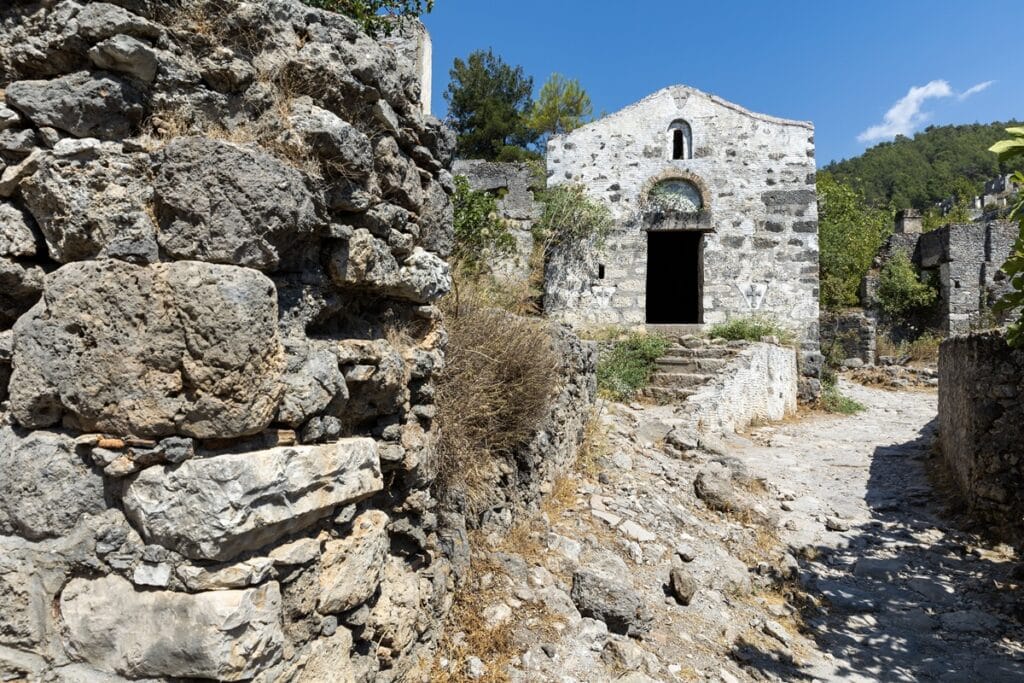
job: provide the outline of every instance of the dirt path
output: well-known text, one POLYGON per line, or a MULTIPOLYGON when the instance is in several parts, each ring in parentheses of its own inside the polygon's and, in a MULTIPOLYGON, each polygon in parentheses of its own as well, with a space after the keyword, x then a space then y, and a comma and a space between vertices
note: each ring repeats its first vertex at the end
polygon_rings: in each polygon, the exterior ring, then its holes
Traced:
POLYGON ((447 680, 588 682, 736 681, 1024 681, 1024 634, 1014 614, 1024 614, 1012 574, 1015 562, 953 526, 927 477, 936 410, 935 392, 892 392, 849 385, 845 391, 870 408, 856 417, 813 415, 718 442, 708 439, 705 450, 680 453, 666 444, 668 431, 681 420, 672 406, 608 404, 602 412, 602 442, 590 445, 597 462, 557 482, 541 516, 507 533, 488 536, 492 552, 479 552, 460 613, 476 628, 458 634, 441 663, 447 680), (683 601, 673 588, 674 574, 693 596, 683 601))
MULTIPOLYGON (((823 657, 796 671, 776 671, 785 680, 794 676, 841 681, 1024 681, 1024 634, 1018 621, 1022 606, 1010 556, 986 548, 975 536, 957 531, 944 513, 943 499, 928 480, 928 468, 935 431, 936 397, 934 393, 882 391, 849 384, 846 391, 869 408, 855 417, 824 417, 756 430, 752 439, 765 445, 736 448, 734 455, 778 487, 784 495, 781 536, 801 557, 801 585, 811 594, 826 598, 821 607, 806 615, 806 623, 823 657)), ((772 662, 750 663, 771 673, 772 662)))

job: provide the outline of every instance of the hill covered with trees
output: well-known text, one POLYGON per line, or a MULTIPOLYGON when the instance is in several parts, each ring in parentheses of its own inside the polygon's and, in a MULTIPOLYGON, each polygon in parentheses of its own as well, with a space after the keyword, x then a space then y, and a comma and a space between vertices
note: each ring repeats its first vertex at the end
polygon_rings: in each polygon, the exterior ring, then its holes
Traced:
POLYGON ((1022 123, 1012 121, 983 124, 931 126, 909 138, 904 136, 872 147, 859 156, 830 164, 824 168, 838 181, 859 191, 872 207, 898 209, 911 207, 923 210, 950 196, 969 193, 973 196, 981 193, 985 181, 997 175, 1024 169, 1024 160, 1000 161, 988 150, 992 145, 1007 136, 1005 129, 1022 123))

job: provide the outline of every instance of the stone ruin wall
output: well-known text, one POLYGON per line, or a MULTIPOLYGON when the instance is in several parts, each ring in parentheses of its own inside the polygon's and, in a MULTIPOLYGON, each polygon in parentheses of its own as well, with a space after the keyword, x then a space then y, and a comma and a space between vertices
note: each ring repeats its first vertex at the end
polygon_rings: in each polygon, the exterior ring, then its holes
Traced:
POLYGON ((872 268, 862 281, 860 295, 869 316, 887 327, 898 337, 915 337, 923 330, 935 330, 945 336, 968 333, 973 330, 990 327, 999 322, 991 313, 991 307, 1008 289, 1009 281, 1001 271, 1001 267, 1009 257, 1019 231, 1017 225, 1007 221, 992 220, 961 224, 951 224, 923 234, 918 229, 904 232, 902 226, 897 223, 897 232, 889 236, 874 259, 872 268), (904 321, 887 320, 878 303, 877 294, 882 271, 887 263, 899 252, 904 253, 922 272, 930 273, 939 295, 934 306, 904 321))
POLYGON ((644 199, 653 182, 668 178, 688 178, 702 191, 704 203, 701 228, 705 230, 703 306, 705 323, 713 324, 741 315, 770 314, 795 330, 803 343, 800 369, 806 378, 804 396, 816 395, 820 360, 818 341, 818 236, 813 127, 807 123, 783 120, 753 113, 711 95, 678 85, 659 92, 632 106, 550 141, 547 152, 548 186, 576 183, 610 208, 616 222, 603 248, 568 254, 561 261, 553 259, 548 268, 544 310, 575 325, 643 325, 645 321, 645 285, 647 262, 646 226, 643 221, 644 199), (692 130, 693 159, 671 160, 669 125, 680 118, 688 122, 692 130), (598 278, 598 264, 605 265, 605 279, 598 278))
POLYGON ((534 249, 533 227, 543 210, 533 193, 534 177, 528 165, 523 163, 493 162, 478 160, 456 160, 452 170, 455 176, 465 176, 471 188, 475 191, 484 192, 496 197, 499 217, 504 221, 515 241, 515 246, 510 254, 493 256, 487 260, 492 273, 499 281, 510 283, 526 283, 531 277, 531 260, 534 249))
POLYGON ((871 366, 875 364, 877 352, 877 329, 876 320, 858 308, 837 312, 823 312, 821 319, 821 346, 823 355, 828 359, 849 367, 861 365, 871 366))
POLYGON ((1020 434, 1020 426, 1024 421, 1024 350, 1012 350, 999 332, 950 337, 941 344, 939 362, 939 443, 943 457, 969 511, 986 523, 986 528, 1017 544, 1024 540, 1024 449, 1020 434))
POLYGON ((4 398, 0 436, 0 679, 66 681, 203 679, 277 681, 416 680, 453 587, 452 564, 443 553, 465 535, 439 526, 437 505, 430 491, 434 408, 432 378, 442 365, 445 336, 435 302, 449 287, 452 138, 437 121, 421 115, 419 85, 396 68, 395 56, 362 34, 350 20, 288 0, 240 3, 227 15, 202 0, 168 14, 164 0, 118 0, 114 3, 67 1, 5 4, 0 14, 0 227, 0 385, 4 398))

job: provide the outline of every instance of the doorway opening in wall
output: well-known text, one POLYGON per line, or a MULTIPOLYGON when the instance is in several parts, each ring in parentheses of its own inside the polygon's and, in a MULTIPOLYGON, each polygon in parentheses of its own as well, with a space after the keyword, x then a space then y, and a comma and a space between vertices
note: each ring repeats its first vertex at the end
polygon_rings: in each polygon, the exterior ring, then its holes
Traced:
POLYGON ((649 231, 648 236, 648 254, 646 288, 646 324, 698 324, 703 322, 702 290, 703 286, 703 233, 680 231, 649 231))

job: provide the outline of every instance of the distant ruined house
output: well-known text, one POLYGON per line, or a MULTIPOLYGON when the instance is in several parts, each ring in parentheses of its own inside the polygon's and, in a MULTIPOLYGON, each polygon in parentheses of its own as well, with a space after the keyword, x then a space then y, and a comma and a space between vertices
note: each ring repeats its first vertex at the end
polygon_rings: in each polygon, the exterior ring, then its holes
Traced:
POLYGON ((548 185, 578 184, 611 209, 616 224, 603 244, 590 243, 557 255, 548 263, 544 306, 547 314, 579 326, 646 326, 670 332, 698 332, 705 326, 740 316, 768 315, 794 330, 802 343, 804 376, 818 375, 819 256, 813 125, 754 113, 716 97, 682 85, 662 90, 625 109, 550 141, 547 148, 548 185))

